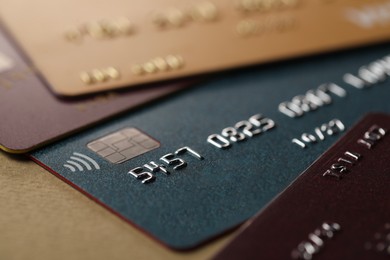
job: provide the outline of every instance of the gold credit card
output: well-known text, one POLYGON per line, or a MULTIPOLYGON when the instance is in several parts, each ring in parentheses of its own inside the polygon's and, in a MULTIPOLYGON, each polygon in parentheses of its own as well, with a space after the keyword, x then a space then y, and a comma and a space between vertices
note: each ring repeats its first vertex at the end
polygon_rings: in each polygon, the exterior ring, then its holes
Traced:
POLYGON ((59 95, 72 96, 180 77, 296 56, 336 49, 390 39, 390 0, 218 0, 204 1, 158 0, 151 1, 139 0, 128 1, 120 0, 103 1, 85 0, 64 0, 60 1, 38 0, 34 1, 12 0, 0 0, 1 19, 54 91, 59 95))

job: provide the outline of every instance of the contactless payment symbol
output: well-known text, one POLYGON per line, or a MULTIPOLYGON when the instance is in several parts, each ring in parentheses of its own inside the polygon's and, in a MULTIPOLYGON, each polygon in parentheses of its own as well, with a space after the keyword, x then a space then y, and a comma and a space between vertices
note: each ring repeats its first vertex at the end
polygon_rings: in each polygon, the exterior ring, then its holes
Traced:
POLYGON ((101 168, 100 167, 96 161, 88 156, 74 151, 73 156, 70 156, 70 160, 67 160, 65 164, 62 166, 73 172, 77 171, 81 172, 85 170, 91 171, 93 169, 99 170, 101 168))

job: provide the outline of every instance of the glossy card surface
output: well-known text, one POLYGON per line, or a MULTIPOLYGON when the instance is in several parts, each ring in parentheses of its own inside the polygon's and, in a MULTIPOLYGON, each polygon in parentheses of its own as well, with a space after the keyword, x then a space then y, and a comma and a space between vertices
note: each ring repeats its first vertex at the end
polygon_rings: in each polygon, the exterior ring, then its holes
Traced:
POLYGON ((60 95, 72 96, 153 82, 253 64, 317 53, 386 40, 390 39, 390 0, 214 0, 208 1, 158 0, 150 1, 138 0, 134 1, 113 0, 108 2, 91 0, 86 1, 70 0, 57 1, 39 0, 34 1, 12 0, 1 0, 0 5, 0 17, 9 30, 56 93, 60 95))
POLYGON ((270 204, 223 250, 213 259, 370 259, 387 259, 390 255, 390 201, 386 199, 389 195, 390 171, 390 116, 383 114, 370 114, 357 124, 339 141, 306 170, 279 196, 270 204))
POLYGON ((367 111, 390 111, 389 58, 390 46, 383 45, 368 48, 322 56, 223 74, 216 80, 157 103, 33 153, 32 158, 55 174, 125 219, 147 232, 170 247, 184 249, 196 246, 241 223, 254 215, 288 185, 367 111), (117 138, 127 128, 137 128, 127 138, 117 138), (136 133, 141 133, 142 138, 137 137, 136 133), (138 154, 135 158, 128 155, 138 154), (150 151, 141 154, 145 149, 150 151), (91 168, 83 164, 80 159, 91 168))
POLYGON ((0 148, 10 153, 19 153, 26 152, 82 128, 125 110, 129 109, 178 90, 189 84, 184 82, 171 84, 165 84, 158 87, 151 87, 134 91, 111 92, 82 99, 72 100, 62 100, 55 97, 32 69, 15 47, 8 39, 4 33, 0 30, 0 148))

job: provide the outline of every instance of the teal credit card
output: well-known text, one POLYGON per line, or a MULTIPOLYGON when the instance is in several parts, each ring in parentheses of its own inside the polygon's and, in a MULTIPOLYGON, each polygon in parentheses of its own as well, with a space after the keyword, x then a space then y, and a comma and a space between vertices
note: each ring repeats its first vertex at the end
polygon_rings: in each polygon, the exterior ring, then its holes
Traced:
POLYGON ((390 45, 381 45, 372 47, 291 61, 220 74, 219 78, 193 89, 187 90, 139 110, 30 154, 34 160, 58 176, 112 211, 170 247, 177 249, 186 249, 194 247, 236 226, 251 217, 285 188, 321 154, 367 112, 390 112, 390 45))

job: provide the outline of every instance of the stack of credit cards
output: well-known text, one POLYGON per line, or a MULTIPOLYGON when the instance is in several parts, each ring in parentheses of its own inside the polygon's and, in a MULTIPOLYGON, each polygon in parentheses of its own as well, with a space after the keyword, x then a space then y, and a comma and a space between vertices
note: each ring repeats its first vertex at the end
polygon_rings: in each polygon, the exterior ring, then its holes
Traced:
POLYGON ((282 191, 323 152, 363 115, 370 111, 390 112, 390 99, 389 85, 390 45, 379 46, 265 66, 223 74, 218 79, 181 93, 173 97, 87 131, 32 153, 33 158, 53 172, 110 209, 172 247, 183 249, 195 246, 238 225, 252 216, 282 191), (372 76, 372 84, 362 80, 366 72, 372 76), (90 169, 75 159, 84 156, 90 169), (373 74, 368 68, 376 63, 378 70, 373 74), (357 82, 364 84, 361 89, 357 82))
POLYGON ((6 0, 0 3, 2 27, 0 33, 0 148, 6 152, 23 153, 52 173, 112 212, 172 249, 187 250, 200 246, 248 221, 243 230, 226 249, 216 254, 215 259, 379 259, 390 255, 390 205, 387 200, 390 116, 390 43, 390 0, 318 0, 156 1, 152 3, 115 1, 107 4, 90 1, 24 2, 6 0), (30 12, 33 7, 40 10, 40 15, 30 12))

